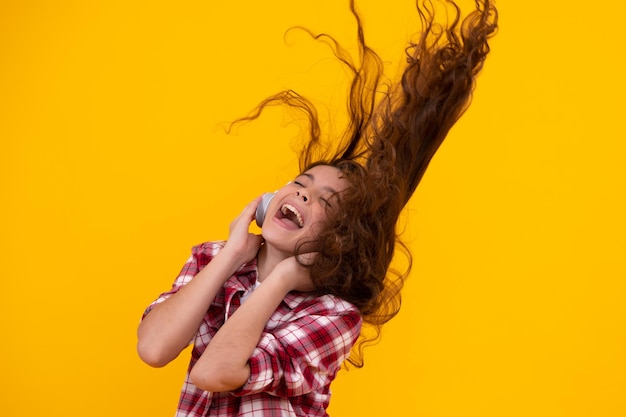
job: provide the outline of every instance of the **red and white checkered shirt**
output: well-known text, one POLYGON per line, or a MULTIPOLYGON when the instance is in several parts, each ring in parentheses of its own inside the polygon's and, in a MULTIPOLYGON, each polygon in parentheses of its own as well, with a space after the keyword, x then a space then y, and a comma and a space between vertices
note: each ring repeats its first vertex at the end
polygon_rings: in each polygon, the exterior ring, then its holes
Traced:
MULTIPOLYGON (((292 292, 285 297, 266 325, 257 346, 249 360, 251 376, 244 386, 232 392, 214 393, 201 390, 190 381, 188 372, 182 390, 178 407, 177 417, 188 416, 327 416, 326 410, 330 399, 330 384, 359 336, 361 325, 361 317, 356 307, 340 298, 330 295, 316 297, 302 293, 292 292)), ((255 286, 257 274, 256 259, 239 269, 224 285, 209 308, 195 338, 189 370, 191 370, 212 338, 228 317, 232 315, 240 305, 242 297, 249 295, 255 286)), ((144 316, 156 305, 175 293, 205 267, 223 246, 223 242, 211 242, 196 246, 170 291, 162 294, 147 309, 144 316)))

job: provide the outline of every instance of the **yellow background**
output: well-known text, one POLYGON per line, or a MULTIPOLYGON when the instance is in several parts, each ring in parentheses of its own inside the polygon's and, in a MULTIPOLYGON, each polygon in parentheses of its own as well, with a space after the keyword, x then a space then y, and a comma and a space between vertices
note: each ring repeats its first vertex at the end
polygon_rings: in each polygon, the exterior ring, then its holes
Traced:
MULTIPOLYGON (((247 113, 266 95, 292 87, 341 114, 344 73, 326 49, 297 32, 282 38, 287 28, 297 24, 336 35, 344 45, 353 48, 353 24, 345 1, 112 1, 26 1, 0 2, 0 275, 1 390, 0 416, 172 416, 189 356, 186 352, 167 368, 155 370, 141 363, 135 352, 135 330, 144 307, 170 285, 195 243, 227 237, 227 224, 256 194, 276 188, 296 172, 293 136, 298 130, 281 111, 270 111, 265 118, 225 135, 223 124, 247 113)), ((406 288, 402 313, 385 328, 382 343, 366 351, 366 368, 339 374, 330 411, 333 416, 523 417, 626 416, 626 291, 625 150, 623 30, 624 3, 616 0, 581 6, 572 1, 500 1, 501 25, 471 106, 443 145, 409 207, 406 237, 415 255, 415 267, 406 288)), ((401 58, 403 45, 416 23, 412 0, 374 1, 359 2, 371 45, 381 52, 392 76, 401 58)))

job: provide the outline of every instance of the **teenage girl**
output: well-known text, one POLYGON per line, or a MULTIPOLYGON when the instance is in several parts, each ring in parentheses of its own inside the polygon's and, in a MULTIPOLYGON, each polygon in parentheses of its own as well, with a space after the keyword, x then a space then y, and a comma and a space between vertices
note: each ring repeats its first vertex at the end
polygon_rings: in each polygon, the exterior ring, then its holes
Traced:
POLYGON ((321 143, 315 109, 306 99, 289 90, 266 99, 251 118, 257 117, 265 106, 278 103, 304 111, 309 117, 311 135, 302 151, 300 174, 274 194, 264 216, 261 237, 248 232, 262 197, 255 198, 231 223, 227 242, 209 242, 196 246, 170 291, 164 293, 147 308, 138 330, 138 353, 150 366, 161 367, 173 360, 191 342, 194 346, 178 409, 178 416, 325 416, 330 397, 330 385, 345 360, 362 367, 361 345, 360 330, 364 322, 377 329, 395 315, 400 307, 400 289, 408 271, 399 274, 389 269, 396 248, 404 248, 396 235, 397 220, 447 133, 469 105, 476 78, 489 51, 488 41, 497 29, 497 11, 490 0, 476 0, 476 9, 461 20, 459 7, 452 1, 443 1, 451 10, 452 20, 443 25, 436 24, 431 1, 418 2, 417 10, 422 22, 421 35, 407 49, 407 63, 398 85, 384 85, 381 59, 365 43, 359 18, 352 3, 350 7, 358 23, 359 61, 353 64, 344 50, 328 36, 315 36, 329 44, 338 58, 352 71, 353 79, 348 100, 350 123, 343 136, 330 145, 321 143))

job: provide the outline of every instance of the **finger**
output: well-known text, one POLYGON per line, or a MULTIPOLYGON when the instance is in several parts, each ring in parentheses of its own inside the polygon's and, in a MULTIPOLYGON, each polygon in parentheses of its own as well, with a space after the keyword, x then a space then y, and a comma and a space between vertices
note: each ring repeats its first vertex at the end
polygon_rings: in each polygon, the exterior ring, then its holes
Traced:
POLYGON ((249 203, 248 203, 247 207, 249 207, 255 210, 260 203, 263 195, 259 195, 249 203))
POLYGON ((303 264, 308 265, 312 264, 314 260, 317 255, 317 252, 306 252, 308 253, 303 253, 298 255, 298 260, 303 263, 303 264))
POLYGON ((236 217, 230 225, 233 226, 241 220, 245 220, 246 223, 249 224, 254 220, 257 208, 260 203, 262 195, 257 197, 245 206, 238 216, 236 217))
POLYGON ((261 201, 262 197, 262 195, 260 195, 253 200, 245 206, 241 213, 243 215, 244 213, 248 214, 251 213, 255 213, 256 210, 261 201))

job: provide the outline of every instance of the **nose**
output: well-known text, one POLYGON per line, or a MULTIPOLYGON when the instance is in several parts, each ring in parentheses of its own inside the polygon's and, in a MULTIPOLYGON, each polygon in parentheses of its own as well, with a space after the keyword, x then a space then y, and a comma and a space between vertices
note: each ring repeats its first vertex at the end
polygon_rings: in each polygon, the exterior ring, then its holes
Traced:
POLYGON ((303 201, 306 202, 308 201, 308 198, 303 192, 297 191, 296 194, 298 197, 302 197, 303 201))

